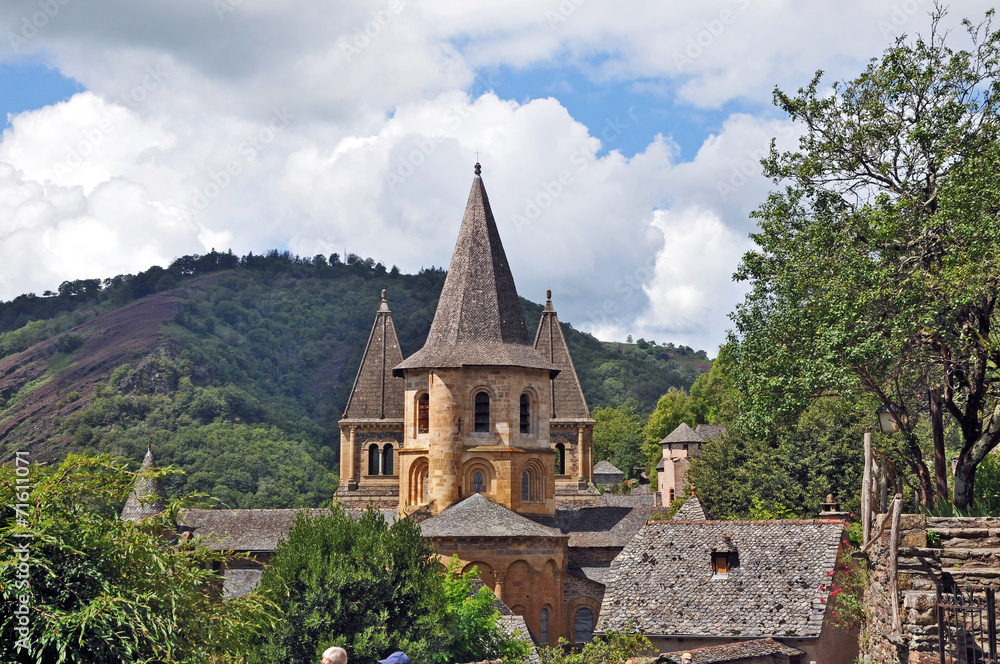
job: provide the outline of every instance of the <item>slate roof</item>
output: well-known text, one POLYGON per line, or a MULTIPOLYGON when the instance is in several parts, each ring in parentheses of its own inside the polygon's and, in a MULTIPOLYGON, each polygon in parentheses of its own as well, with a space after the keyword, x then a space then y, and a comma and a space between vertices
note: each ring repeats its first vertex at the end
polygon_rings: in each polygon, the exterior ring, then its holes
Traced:
POLYGON ((621 630, 634 623, 633 628, 648 636, 680 635, 734 637, 818 637, 823 623, 826 591, 822 590, 834 569, 843 529, 842 521, 812 520, 804 521, 757 521, 653 522, 646 525, 613 561, 599 619, 598 631, 621 630), (725 578, 713 578, 710 548, 728 535, 738 551, 738 559, 725 578))
POLYGON ((770 656, 776 654, 781 654, 791 657, 806 654, 802 651, 791 647, 770 638, 761 639, 673 652, 662 654, 657 658, 657 662, 669 662, 673 664, 681 664, 681 657, 686 652, 692 654, 692 664, 714 664, 736 660, 770 656))
POLYGON ((689 496, 672 519, 676 521, 704 521, 712 518, 710 514, 696 496, 689 496))
POLYGON ((393 375, 402 376, 405 369, 457 367, 472 365, 515 366, 548 370, 554 379, 559 369, 535 350, 529 339, 519 298, 477 164, 475 176, 450 266, 426 343, 420 350, 396 366, 393 375))
POLYGON ((166 499, 167 495, 160 479, 149 476, 148 471, 156 468, 154 456, 148 447, 147 452, 138 472, 133 489, 127 498, 121 514, 121 519, 127 521, 136 521, 159 514, 166 510, 166 499))
POLYGON ((682 421, 677 428, 660 441, 661 445, 669 443, 688 443, 692 442, 699 443, 703 443, 704 439, 689 426, 682 421))
POLYGON ((630 507, 606 507, 602 506, 576 509, 560 509, 556 511, 556 521, 561 532, 570 536, 569 547, 625 547, 643 527, 656 511, 655 509, 630 507))
POLYGON ((562 533, 556 529, 545 526, 528 519, 494 502, 481 494, 476 493, 436 515, 419 523, 423 537, 561 537, 562 533))
POLYGON ((559 374, 551 380, 551 392, 549 396, 551 419, 590 419, 590 414, 558 317, 551 300, 551 289, 546 294, 546 304, 541 316, 534 343, 534 348, 560 370, 559 374))
MULTIPOLYGON (((196 536, 205 538, 204 545, 216 550, 253 551, 275 551, 279 541, 287 536, 298 512, 305 512, 312 516, 329 515, 330 509, 186 509, 180 514, 179 523, 181 533, 189 532, 196 536)), ((395 510, 380 510, 384 518, 391 523, 395 518, 395 510)), ((359 515, 361 511, 347 512, 352 515, 359 515)))
POLYGON ((694 431, 706 441, 714 438, 718 438, 724 436, 726 432, 726 426, 722 425, 717 425, 699 424, 694 431))
POLYGON ((259 583, 263 572, 263 568, 234 568, 225 570, 223 578, 223 599, 233 599, 241 597, 253 591, 259 583))
POLYGON ((382 297, 368 342, 344 412, 344 419, 389 419, 402 420, 404 416, 404 380, 393 376, 392 369, 403 360, 391 313, 386 300, 386 291, 382 290, 382 297))
POLYGON ((623 471, 622 471, 606 460, 603 460, 596 464, 593 468, 592 474, 620 474, 624 475, 623 471))

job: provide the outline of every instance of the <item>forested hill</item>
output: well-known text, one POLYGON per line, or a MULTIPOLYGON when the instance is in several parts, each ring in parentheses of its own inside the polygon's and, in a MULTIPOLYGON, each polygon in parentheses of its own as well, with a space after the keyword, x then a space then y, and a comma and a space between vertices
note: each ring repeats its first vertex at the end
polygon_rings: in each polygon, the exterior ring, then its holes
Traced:
MULTIPOLYGON (((316 505, 329 498, 335 486, 339 446, 339 421, 380 300, 380 291, 385 287, 404 356, 423 345, 446 273, 433 267, 411 276, 350 254, 345 263, 336 255, 304 259, 279 252, 241 257, 216 252, 180 258, 167 268, 156 267, 139 274, 63 283, 58 293, 21 296, 0 306, 0 455, 8 460, 16 450, 29 450, 36 460, 54 460, 70 451, 107 452, 139 460, 150 442, 161 464, 174 464, 187 473, 170 478, 168 492, 207 492, 237 507, 278 507, 316 505)), ((562 323, 590 408, 629 403, 646 414, 669 387, 689 387, 696 375, 711 367, 704 352, 681 347, 603 342, 562 323)), ((542 306, 522 299, 529 330, 536 329, 542 306)))

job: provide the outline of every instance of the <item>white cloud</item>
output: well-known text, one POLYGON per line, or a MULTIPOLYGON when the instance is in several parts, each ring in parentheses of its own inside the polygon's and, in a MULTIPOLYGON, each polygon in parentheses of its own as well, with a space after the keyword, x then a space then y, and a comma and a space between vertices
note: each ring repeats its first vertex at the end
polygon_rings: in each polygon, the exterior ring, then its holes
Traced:
MULTIPOLYGON (((890 32, 923 29, 931 0, 851 0, 835 4, 793 3, 786 0, 722 0, 712 3, 633 2, 628 6, 579 0, 499 0, 488 4, 391 0, 328 4, 299 0, 241 0, 220 14, 207 0, 107 0, 98 12, 89 3, 69 2, 17 48, 57 67, 89 89, 62 103, 17 115, 0 141, 0 299, 56 287, 63 280, 135 271, 213 247, 244 253, 278 246, 304 255, 349 250, 410 269, 447 265, 469 185, 474 152, 481 151, 486 184, 521 294, 536 301, 551 287, 562 318, 601 335, 641 334, 713 350, 722 339, 726 315, 742 292, 729 281, 753 227, 749 214, 771 188, 756 166, 772 135, 789 147, 796 139, 788 124, 753 115, 769 100, 774 83, 794 90, 822 66, 835 78, 856 73, 888 44, 890 32), (713 130, 692 160, 681 163, 668 126, 630 159, 615 150, 632 126, 628 117, 588 131, 557 98, 512 101, 481 93, 492 85, 475 77, 499 66, 578 68, 591 78, 595 98, 609 80, 660 92, 664 113, 741 108, 713 130)), ((20 35, 36 3, 0 5, 0 33, 20 35)), ((952 2, 952 19, 981 16, 988 3, 952 2)))

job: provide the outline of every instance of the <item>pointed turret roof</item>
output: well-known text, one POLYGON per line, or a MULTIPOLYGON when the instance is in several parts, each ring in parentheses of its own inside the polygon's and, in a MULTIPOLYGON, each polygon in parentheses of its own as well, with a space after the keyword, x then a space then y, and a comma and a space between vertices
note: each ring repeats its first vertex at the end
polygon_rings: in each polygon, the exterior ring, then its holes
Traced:
POLYGON ((553 363, 560 371, 559 375, 552 379, 550 398, 550 411, 552 419, 590 419, 590 414, 564 335, 551 299, 551 290, 547 290, 546 304, 541 316, 534 344, 535 349, 546 359, 553 363))
POLYGON ((433 322, 424 347, 397 366, 394 373, 400 376, 405 369, 456 367, 471 365, 516 366, 551 370, 554 376, 558 369, 531 347, 520 302, 480 173, 480 165, 476 163, 476 172, 455 249, 433 322))
POLYGON ((685 501, 673 518, 674 520, 683 521, 703 521, 712 519, 711 515, 704 507, 696 495, 692 494, 685 501))
POLYGON ((386 299, 386 292, 383 288, 381 301, 373 326, 344 414, 346 419, 389 419, 402 420, 404 411, 404 381, 393 376, 392 369, 403 360, 392 318, 386 299))
POLYGON ((147 452, 138 472, 133 489, 127 499, 121 514, 121 520, 136 521, 159 514, 166 510, 166 493, 160 479, 150 476, 150 471, 156 468, 155 461, 151 449, 147 447, 147 452))
POLYGON ((670 434, 660 441, 661 445, 669 443, 691 443, 689 442, 701 443, 705 442, 703 438, 691 428, 688 424, 681 422, 670 434))

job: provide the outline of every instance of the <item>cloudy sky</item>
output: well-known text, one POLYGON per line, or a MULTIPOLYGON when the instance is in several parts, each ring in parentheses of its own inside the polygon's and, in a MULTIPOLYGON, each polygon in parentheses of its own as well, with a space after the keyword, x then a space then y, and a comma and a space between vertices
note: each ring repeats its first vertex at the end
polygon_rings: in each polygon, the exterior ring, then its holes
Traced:
MULTIPOLYGON (((411 271, 448 264, 478 157, 520 295, 539 302, 550 287, 561 318, 604 339, 644 338, 705 348, 713 357, 745 288, 730 279, 755 227, 749 216, 773 185, 760 176, 758 161, 772 138, 794 147, 798 130, 770 105, 774 86, 795 90, 822 68, 827 82, 855 76, 898 35, 926 32, 931 0, 720 0, 715 2, 572 0, 338 0, 1 0, 0 11, 0 109, 6 121, 0 144, 0 299, 53 289, 65 280, 133 273, 187 254, 230 248, 240 254, 276 248, 304 255, 351 252, 411 271)), ((990 2, 953 1, 948 25, 967 17, 979 20, 990 2)))

